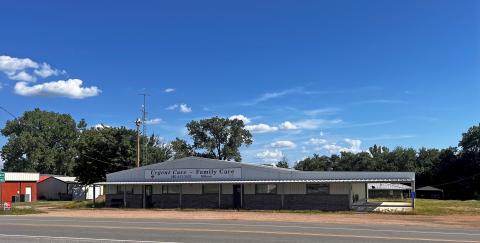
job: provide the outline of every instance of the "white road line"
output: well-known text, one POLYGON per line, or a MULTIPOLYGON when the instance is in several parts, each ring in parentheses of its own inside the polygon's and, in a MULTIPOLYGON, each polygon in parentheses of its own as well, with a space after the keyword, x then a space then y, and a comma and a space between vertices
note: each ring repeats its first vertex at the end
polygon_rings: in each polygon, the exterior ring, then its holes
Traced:
POLYGON ((247 224, 225 223, 214 223, 192 222, 169 222, 153 221, 149 222, 147 221, 131 222, 125 221, 89 220, 80 220, 76 219, 75 221, 71 220, 61 219, 24 219, 16 218, 15 220, 35 221, 46 222, 65 222, 104 223, 129 224, 150 224, 179 225, 194 225, 217 226, 228 226, 251 227, 261 227, 284 228, 311 229, 336 230, 358 231, 373 232, 407 233, 429 234, 452 235, 479 236, 480 236, 480 233, 453 232, 431 231, 403 230, 377 229, 354 228, 344 227, 335 227, 313 226, 280 225, 264 224, 247 224))
POLYGON ((181 243, 179 242, 173 242, 153 241, 145 241, 129 240, 109 239, 86 238, 67 237, 63 237, 59 236, 58 237, 52 236, 44 236, 24 235, 16 235, 4 234, 0 234, 0 238, 9 238, 30 239, 36 239, 57 240, 66 240, 87 241, 97 241, 118 242, 122 242, 129 243, 127 242, 136 243, 181 243))

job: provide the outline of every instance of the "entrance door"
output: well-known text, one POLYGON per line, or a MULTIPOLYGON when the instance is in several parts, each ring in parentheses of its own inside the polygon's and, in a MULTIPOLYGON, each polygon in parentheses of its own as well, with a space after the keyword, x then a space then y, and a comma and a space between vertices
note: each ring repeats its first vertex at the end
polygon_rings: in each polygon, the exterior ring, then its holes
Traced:
POLYGON ((233 185, 233 205, 234 209, 240 209, 242 205, 241 206, 242 194, 242 189, 241 185, 233 185))
POLYGON ((31 187, 26 187, 25 190, 25 202, 31 202, 31 196, 32 192, 31 191, 31 187))
POLYGON ((151 208, 153 206, 152 199, 152 185, 145 185, 145 207, 147 208, 151 208))

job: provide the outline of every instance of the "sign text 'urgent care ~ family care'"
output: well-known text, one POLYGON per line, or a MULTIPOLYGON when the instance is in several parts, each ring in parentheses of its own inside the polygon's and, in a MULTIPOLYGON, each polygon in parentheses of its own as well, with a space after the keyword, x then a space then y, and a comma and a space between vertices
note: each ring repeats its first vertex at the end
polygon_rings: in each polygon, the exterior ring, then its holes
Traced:
POLYGON ((197 169, 173 169, 145 170, 145 179, 150 180, 175 179, 237 179, 241 178, 241 168, 199 168, 197 169))

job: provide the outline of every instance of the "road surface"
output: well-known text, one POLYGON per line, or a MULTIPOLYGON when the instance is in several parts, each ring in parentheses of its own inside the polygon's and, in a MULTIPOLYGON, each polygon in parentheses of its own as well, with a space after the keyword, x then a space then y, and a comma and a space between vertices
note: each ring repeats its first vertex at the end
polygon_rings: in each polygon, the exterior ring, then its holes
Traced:
POLYGON ((400 242, 457 242, 480 243, 480 229, 469 229, 439 228, 386 226, 370 225, 366 221, 364 225, 358 225, 280 222, 268 222, 229 220, 176 220, 118 219, 109 219, 63 218, 43 216, 1 216, 0 221, 0 242, 24 243, 41 242, 55 243, 60 242, 129 242, 133 243, 142 242, 146 243, 157 242, 211 242, 215 243, 234 242, 340 242, 387 242, 391 243, 400 242))

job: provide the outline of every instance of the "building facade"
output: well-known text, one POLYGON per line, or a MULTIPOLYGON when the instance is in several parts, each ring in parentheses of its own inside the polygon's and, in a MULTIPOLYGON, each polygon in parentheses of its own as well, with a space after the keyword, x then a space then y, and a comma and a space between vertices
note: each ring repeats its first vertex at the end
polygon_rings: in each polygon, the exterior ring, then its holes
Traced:
POLYGON ((5 181, 0 183, 0 196, 1 202, 29 202, 36 201, 37 197, 37 182, 39 179, 39 173, 10 172, 5 172, 5 181))
POLYGON ((414 172, 345 172, 327 171, 311 172, 234 162, 193 157, 189 157, 107 174, 107 182, 100 182, 96 185, 105 185, 106 205, 110 207, 155 208, 233 208, 278 210, 282 209, 295 210, 349 210, 353 205, 367 202, 368 192, 367 183, 378 182, 389 182, 414 183, 415 177, 414 172))

